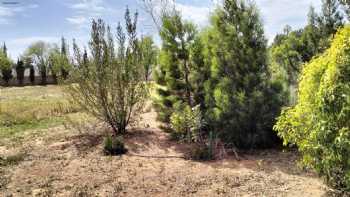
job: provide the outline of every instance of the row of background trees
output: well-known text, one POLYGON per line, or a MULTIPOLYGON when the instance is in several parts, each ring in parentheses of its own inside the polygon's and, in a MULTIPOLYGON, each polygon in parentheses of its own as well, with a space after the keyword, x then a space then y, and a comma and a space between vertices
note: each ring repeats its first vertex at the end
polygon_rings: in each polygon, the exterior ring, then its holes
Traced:
MULTIPOLYGON (((19 85, 23 85, 25 76, 25 71, 29 69, 29 79, 31 84, 35 84, 36 77, 36 73, 38 73, 40 78, 40 84, 45 85, 49 82, 47 80, 49 76, 54 80, 50 82, 57 84, 57 80, 65 80, 67 79, 72 68, 75 64, 74 59, 70 54, 68 45, 66 39, 62 36, 60 47, 56 44, 47 43, 43 41, 39 41, 31 44, 22 55, 18 58, 17 63, 14 63, 8 56, 6 44, 4 43, 0 51, 0 67, 2 79, 7 85, 14 76, 14 74, 19 85)), ((144 56, 142 64, 144 65, 145 73, 144 77, 146 80, 150 79, 152 67, 155 63, 159 49, 154 43, 152 37, 148 36, 144 36, 140 41, 141 50, 144 51, 143 56, 144 56)))
POLYGON ((29 46, 21 57, 18 58, 17 63, 13 63, 11 59, 8 57, 7 50, 5 43, 2 48, 1 54, 1 60, 7 63, 0 64, 0 68, 2 72, 2 78, 7 85, 13 77, 14 71, 19 85, 23 85, 25 76, 25 72, 28 68, 29 72, 29 79, 32 84, 35 84, 36 76, 36 70, 39 74, 40 78, 40 84, 47 84, 48 75, 51 75, 54 81, 52 82, 56 83, 58 77, 65 79, 68 77, 68 74, 72 64, 69 57, 68 51, 68 47, 65 40, 62 36, 61 49, 55 44, 51 44, 40 41, 34 43, 29 46))

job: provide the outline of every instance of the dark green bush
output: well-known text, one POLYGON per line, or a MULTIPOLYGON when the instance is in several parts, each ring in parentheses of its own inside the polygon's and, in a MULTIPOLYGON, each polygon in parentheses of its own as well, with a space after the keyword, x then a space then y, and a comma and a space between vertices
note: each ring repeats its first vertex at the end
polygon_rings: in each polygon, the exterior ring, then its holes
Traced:
POLYGON ((190 158, 194 160, 200 161, 204 161, 213 160, 214 158, 213 156, 211 147, 204 144, 200 145, 197 145, 193 148, 191 149, 190 154, 190 158))
POLYGON ((30 74, 29 75, 30 81, 33 85, 35 82, 35 71, 34 66, 30 66, 30 74))
POLYGON ((3 69, 2 70, 2 77, 6 84, 10 83, 9 82, 13 77, 12 72, 12 68, 5 68, 3 69))
POLYGON ((122 136, 116 137, 109 136, 105 138, 104 145, 104 153, 107 155, 121 155, 126 153, 127 151, 127 149, 125 147, 124 141, 122 136))
POLYGON ((8 58, 6 52, 0 51, 0 68, 2 76, 2 78, 5 82, 7 85, 12 78, 13 78, 12 71, 12 63, 11 59, 8 58))
POLYGON ((19 84, 21 85, 23 84, 25 69, 24 62, 22 61, 18 61, 16 67, 16 73, 17 79, 19 84))

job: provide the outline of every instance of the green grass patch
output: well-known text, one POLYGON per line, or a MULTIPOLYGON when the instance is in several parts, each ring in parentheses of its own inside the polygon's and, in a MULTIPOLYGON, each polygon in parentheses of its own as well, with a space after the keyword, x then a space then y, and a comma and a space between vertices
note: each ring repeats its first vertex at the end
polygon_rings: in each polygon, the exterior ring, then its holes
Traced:
POLYGON ((66 118, 62 117, 53 117, 51 118, 47 118, 39 120, 34 121, 22 122, 18 124, 12 124, 11 126, 1 125, 0 128, 0 138, 4 138, 17 137, 21 135, 25 132, 29 130, 40 130, 45 129, 63 124, 66 118))
POLYGON ((18 137, 27 131, 34 131, 45 129, 63 124, 65 120, 65 118, 70 114, 78 113, 80 110, 77 106, 73 105, 63 93, 60 87, 56 86, 46 86, 48 87, 37 86, 33 87, 17 88, 10 88, 0 89, 1 92, 0 97, 0 139, 18 137))

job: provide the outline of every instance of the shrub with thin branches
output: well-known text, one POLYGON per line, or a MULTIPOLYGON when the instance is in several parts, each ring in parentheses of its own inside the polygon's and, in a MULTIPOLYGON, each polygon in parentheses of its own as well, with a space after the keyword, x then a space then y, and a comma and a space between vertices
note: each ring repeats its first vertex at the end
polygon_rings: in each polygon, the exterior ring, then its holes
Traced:
POLYGON ((144 69, 140 52, 136 30, 137 18, 138 14, 136 12, 133 19, 130 15, 130 11, 127 9, 125 14, 126 28, 126 34, 119 23, 117 28, 116 41, 109 27, 100 19, 92 22, 91 39, 89 43, 90 51, 90 56, 85 49, 83 53, 76 44, 73 45, 76 65, 68 81, 71 85, 68 86, 68 91, 75 102, 88 112, 98 118, 108 123, 116 134, 120 134, 125 133, 126 128, 131 121, 135 120, 135 118, 143 108, 143 104, 148 94, 147 85, 144 80, 144 69))

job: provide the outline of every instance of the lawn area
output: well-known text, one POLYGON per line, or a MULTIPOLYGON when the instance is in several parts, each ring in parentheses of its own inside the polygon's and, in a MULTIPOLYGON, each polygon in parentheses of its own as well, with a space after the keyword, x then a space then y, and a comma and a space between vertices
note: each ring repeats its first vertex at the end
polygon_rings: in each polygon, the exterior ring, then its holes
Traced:
POLYGON ((67 116, 76 113, 80 110, 71 104, 63 93, 62 89, 58 86, 36 86, 34 87, 26 87, 4 88, 0 89, 0 139, 18 136, 22 133, 28 130, 33 130, 44 129, 62 124, 67 116))
POLYGON ((61 88, 56 86, 37 86, 33 87, 9 88, 1 89, 0 162, 0 196, 311 196, 321 196, 326 195, 326 187, 314 173, 296 167, 299 156, 296 152, 290 151, 274 150, 254 151, 247 153, 241 153, 239 162, 233 155, 223 153, 222 160, 207 162, 198 162, 187 159, 187 155, 191 147, 171 140, 169 134, 160 129, 161 123, 155 120, 157 115, 149 103, 145 109, 139 122, 131 127, 125 138, 125 142, 129 152, 123 156, 104 156, 103 151, 103 138, 111 132, 105 125, 94 121, 69 103, 61 88), (13 143, 14 140, 21 143, 13 143))

